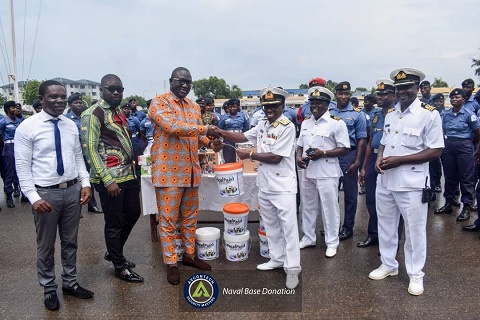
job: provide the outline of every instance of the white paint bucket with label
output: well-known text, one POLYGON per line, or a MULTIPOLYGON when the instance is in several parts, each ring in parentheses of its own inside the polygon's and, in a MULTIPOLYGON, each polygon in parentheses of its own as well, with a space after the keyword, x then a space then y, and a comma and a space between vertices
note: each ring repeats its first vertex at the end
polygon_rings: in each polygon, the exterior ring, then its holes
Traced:
POLYGON ((218 258, 219 254, 220 231, 218 228, 210 227, 205 227, 196 229, 196 250, 198 258, 204 260, 212 260, 218 258))
POLYGON ((269 252, 268 239, 267 239, 265 231, 262 231, 259 227, 258 232, 260 247, 260 254, 262 257, 269 258, 269 252))
POLYGON ((246 260, 248 258, 248 254, 250 249, 250 235, 248 229, 244 234, 240 235, 231 235, 224 232, 224 244, 226 255, 227 260, 235 262, 242 261, 246 260))
POLYGON ((227 163, 223 164, 214 166, 214 170, 216 177, 219 190, 220 196, 225 197, 229 197, 242 195, 244 192, 243 169, 243 163, 227 163))
POLYGON ((224 229, 225 233, 232 235, 242 235, 247 231, 248 221, 249 208, 247 204, 241 203, 232 202, 224 205, 223 209, 224 219, 224 229))

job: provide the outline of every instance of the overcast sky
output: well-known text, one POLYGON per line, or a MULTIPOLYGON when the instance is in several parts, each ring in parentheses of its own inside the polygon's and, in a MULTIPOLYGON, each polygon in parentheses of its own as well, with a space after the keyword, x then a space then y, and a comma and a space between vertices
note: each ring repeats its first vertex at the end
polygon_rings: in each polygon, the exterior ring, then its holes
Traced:
MULTIPOLYGON (((149 98, 164 91, 164 86, 174 67, 183 66, 191 70, 193 80, 213 76, 224 78, 229 85, 236 84, 244 90, 260 89, 269 85, 295 88, 316 76, 337 81, 350 81, 353 87, 373 87, 377 79, 387 77, 391 71, 399 67, 412 67, 422 70, 430 81, 441 76, 451 86, 459 86, 463 79, 472 78, 478 83, 471 65, 471 59, 480 57, 480 25, 478 21, 480 6, 477 0, 438 1, 350 0, 346 1, 268 0, 188 0, 184 1, 144 0, 42 0, 14 0, 16 29, 18 78, 43 80, 59 76, 75 80, 84 79, 99 81, 104 74, 115 73, 121 78, 126 89, 125 95, 137 94, 149 98), (32 54, 38 11, 42 3, 35 52, 32 59, 32 54), (29 74, 30 60, 33 65, 29 74)), ((10 61, 9 0, 0 0, 0 14, 3 34, 0 39, 4 56, 6 39, 10 61)), ((9 72, 2 57, 0 64, 1 85, 8 83, 6 77, 9 72)))

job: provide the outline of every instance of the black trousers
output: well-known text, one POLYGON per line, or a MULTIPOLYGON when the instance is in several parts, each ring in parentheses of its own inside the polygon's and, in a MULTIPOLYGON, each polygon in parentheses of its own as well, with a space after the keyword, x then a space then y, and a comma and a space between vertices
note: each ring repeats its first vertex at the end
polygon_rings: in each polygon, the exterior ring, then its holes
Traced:
POLYGON ((126 260, 123 254, 123 248, 131 232, 139 217, 141 212, 139 192, 140 192, 140 186, 138 180, 134 179, 123 183, 117 183, 122 192, 116 197, 110 197, 107 193, 105 186, 102 184, 94 184, 95 189, 98 191, 104 215, 105 225, 104 233, 107 250, 111 256, 114 267, 119 271, 124 269, 126 264, 126 260))

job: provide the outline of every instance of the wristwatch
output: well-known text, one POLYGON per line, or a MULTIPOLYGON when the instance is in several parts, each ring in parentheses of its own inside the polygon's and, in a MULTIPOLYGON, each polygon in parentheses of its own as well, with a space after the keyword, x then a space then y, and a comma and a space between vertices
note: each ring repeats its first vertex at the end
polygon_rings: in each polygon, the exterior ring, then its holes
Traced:
POLYGON ((327 158, 327 153, 324 149, 322 156, 322 158, 327 158))

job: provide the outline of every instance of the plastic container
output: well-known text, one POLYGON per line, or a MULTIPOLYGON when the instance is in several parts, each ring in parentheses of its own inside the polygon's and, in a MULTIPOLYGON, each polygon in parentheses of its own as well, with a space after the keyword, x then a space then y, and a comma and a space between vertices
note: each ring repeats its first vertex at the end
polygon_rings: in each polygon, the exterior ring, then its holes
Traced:
POLYGON ((204 260, 213 260, 219 257, 219 251, 220 231, 218 228, 210 227, 205 227, 196 229, 196 250, 198 258, 204 260))
POLYGON ((224 232, 224 244, 226 255, 227 260, 235 262, 243 261, 248 259, 248 256, 250 248, 250 234, 248 230, 244 234, 240 235, 231 235, 224 232))
POLYGON ((233 202, 224 205, 223 209, 224 219, 224 229, 225 233, 232 235, 240 235, 244 234, 247 230, 248 224, 248 220, 249 208, 247 204, 241 203, 233 202))
POLYGON ((225 197, 229 197, 242 195, 244 192, 243 169, 243 163, 225 163, 227 164, 215 165, 214 170, 220 195, 220 196, 225 197))
POLYGON ((267 239, 265 231, 262 231, 259 227, 258 232, 260 247, 260 254, 262 257, 269 258, 269 252, 268 239, 267 239))

